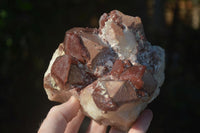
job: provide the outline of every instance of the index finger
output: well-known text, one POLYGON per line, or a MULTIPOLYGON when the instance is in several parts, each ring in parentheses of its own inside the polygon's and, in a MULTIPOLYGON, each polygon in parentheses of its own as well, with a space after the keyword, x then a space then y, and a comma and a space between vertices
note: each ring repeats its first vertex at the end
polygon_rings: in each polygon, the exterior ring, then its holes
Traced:
POLYGON ((147 132, 149 126, 150 126, 151 121, 153 117, 153 114, 151 110, 149 109, 147 109, 142 112, 142 113, 131 128, 128 133, 146 133, 146 130, 147 132))

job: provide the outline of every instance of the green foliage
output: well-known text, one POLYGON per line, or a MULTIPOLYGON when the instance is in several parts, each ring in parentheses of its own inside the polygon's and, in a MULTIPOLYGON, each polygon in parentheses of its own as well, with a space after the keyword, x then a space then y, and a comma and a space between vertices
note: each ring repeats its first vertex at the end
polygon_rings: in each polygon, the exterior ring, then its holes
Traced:
POLYGON ((18 8, 22 11, 28 11, 32 10, 33 6, 32 5, 29 1, 21 0, 16 0, 17 8, 18 8))
POLYGON ((1 19, 5 19, 7 16, 7 12, 5 10, 1 10, 0 13, 0 17, 1 19))
POLYGON ((0 10, 0 29, 4 28, 6 23, 5 24, 5 20, 7 16, 7 12, 4 10, 0 10))

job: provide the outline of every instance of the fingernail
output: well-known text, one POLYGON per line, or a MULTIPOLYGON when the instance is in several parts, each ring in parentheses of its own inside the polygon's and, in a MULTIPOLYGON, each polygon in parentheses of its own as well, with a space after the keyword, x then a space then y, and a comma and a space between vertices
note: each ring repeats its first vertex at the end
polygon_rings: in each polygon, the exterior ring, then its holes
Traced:
POLYGON ((143 113, 142 115, 146 116, 145 117, 150 119, 151 121, 153 117, 153 113, 152 110, 148 109, 146 109, 143 113))
POLYGON ((76 100, 74 96, 71 96, 69 100, 67 101, 70 102, 75 102, 76 100))
POLYGON ((77 98, 73 96, 71 96, 69 100, 70 103, 78 102, 77 98))

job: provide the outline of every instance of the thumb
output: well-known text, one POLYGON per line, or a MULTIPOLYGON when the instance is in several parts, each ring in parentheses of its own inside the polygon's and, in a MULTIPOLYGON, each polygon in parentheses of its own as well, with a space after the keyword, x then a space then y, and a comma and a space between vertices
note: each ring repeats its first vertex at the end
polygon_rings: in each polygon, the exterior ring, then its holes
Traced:
POLYGON ((55 106, 51 108, 47 116, 43 122, 38 132, 39 133, 47 133, 45 132, 52 133, 62 133, 64 132, 68 122, 70 122, 77 114, 79 110, 80 106, 79 102, 76 98, 72 97, 71 97, 69 101, 60 105, 55 106))

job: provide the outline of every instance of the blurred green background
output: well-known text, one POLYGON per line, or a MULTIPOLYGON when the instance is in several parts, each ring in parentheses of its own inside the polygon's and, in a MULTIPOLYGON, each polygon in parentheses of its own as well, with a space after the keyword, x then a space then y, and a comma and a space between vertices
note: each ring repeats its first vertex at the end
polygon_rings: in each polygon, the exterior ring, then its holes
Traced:
POLYGON ((153 110, 154 117, 148 132, 151 133, 184 133, 197 132, 199 128, 200 112, 200 84, 199 80, 200 70, 200 65, 199 61, 200 53, 200 0, 0 0, 0 133, 31 133, 36 132, 40 124, 45 117, 48 111, 52 106, 58 104, 53 102, 48 101, 47 97, 43 88, 43 75, 47 68, 52 55, 58 44, 64 40, 65 31, 73 27, 98 27, 98 18, 105 12, 109 12, 114 9, 117 9, 128 15, 136 16, 140 16, 143 22, 147 39, 153 44, 162 46, 166 51, 166 79, 164 84, 161 89, 161 93, 157 99, 148 106, 153 110))

